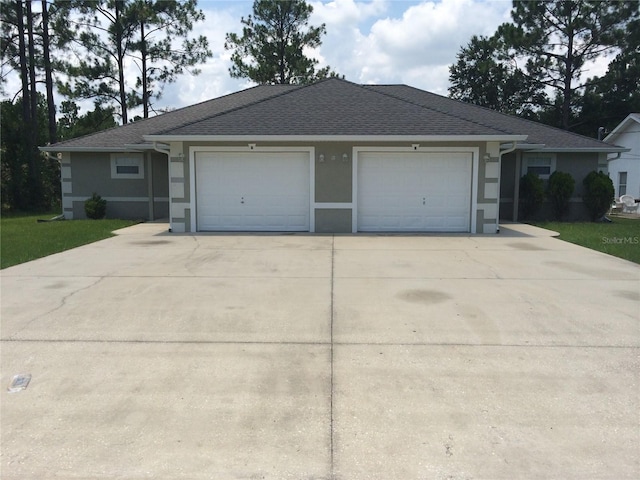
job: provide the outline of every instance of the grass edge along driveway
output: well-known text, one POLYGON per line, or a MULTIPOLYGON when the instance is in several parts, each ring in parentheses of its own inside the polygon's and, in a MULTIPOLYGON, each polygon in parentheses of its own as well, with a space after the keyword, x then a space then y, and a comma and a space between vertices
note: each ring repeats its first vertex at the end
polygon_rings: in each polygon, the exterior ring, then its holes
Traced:
MULTIPOLYGON (((113 236, 113 231, 138 223, 137 221, 113 219, 93 220, 70 220, 38 223, 38 219, 49 219, 57 213, 46 214, 3 214, 0 220, 0 269, 26 262, 113 236)), ((559 239, 640 264, 640 220, 613 217, 612 223, 574 222, 547 222, 535 223, 539 227, 559 232, 559 239)))
POLYGON ((3 214, 0 221, 0 269, 26 262, 114 236, 113 231, 138 223, 137 221, 113 219, 93 220, 69 220, 38 223, 38 219, 50 219, 57 213, 33 214, 3 214))
POLYGON ((635 219, 612 217, 612 223, 602 222, 535 222, 536 226, 560 233, 558 239, 640 264, 640 219, 635 219))

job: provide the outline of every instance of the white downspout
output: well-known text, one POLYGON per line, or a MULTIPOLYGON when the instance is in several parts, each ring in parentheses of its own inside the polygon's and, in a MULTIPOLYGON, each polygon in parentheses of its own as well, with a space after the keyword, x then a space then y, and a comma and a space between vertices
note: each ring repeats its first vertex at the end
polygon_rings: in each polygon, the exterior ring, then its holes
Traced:
POLYGON ((168 155, 166 156, 168 157, 170 153, 169 147, 170 146, 165 144, 161 144, 158 142, 154 142, 153 145, 153 149, 158 152, 164 154, 168 155), (159 146, 162 145, 162 147, 159 146))

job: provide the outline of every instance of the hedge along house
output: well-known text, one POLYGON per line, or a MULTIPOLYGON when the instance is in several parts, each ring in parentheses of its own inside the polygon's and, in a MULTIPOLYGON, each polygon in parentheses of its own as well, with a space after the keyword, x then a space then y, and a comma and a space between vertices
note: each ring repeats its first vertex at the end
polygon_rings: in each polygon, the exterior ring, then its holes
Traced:
POLYGON ((168 217, 173 232, 230 231, 374 232, 450 232, 493 233, 498 231, 500 219, 517 220, 519 177, 530 169, 546 177, 556 169, 574 174, 577 186, 588 172, 606 164, 607 154, 625 149, 402 85, 358 85, 335 77, 309 85, 263 85, 127 125, 42 148, 61 157, 64 216, 71 218, 83 218, 83 202, 95 191, 108 201, 107 215, 151 219, 168 217))

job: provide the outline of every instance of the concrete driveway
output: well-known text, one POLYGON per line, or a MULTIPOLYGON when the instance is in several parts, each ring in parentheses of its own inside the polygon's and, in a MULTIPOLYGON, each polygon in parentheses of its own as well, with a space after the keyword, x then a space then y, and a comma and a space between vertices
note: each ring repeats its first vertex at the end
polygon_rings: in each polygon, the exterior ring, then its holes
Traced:
POLYGON ((640 268, 635 264, 565 243, 534 227, 512 225, 496 236, 179 235, 166 233, 166 224, 143 224, 120 231, 120 236, 2 271, 1 478, 6 479, 437 479, 636 479, 640 477, 640 268), (7 390, 14 374, 32 374, 27 389, 11 394, 7 390))

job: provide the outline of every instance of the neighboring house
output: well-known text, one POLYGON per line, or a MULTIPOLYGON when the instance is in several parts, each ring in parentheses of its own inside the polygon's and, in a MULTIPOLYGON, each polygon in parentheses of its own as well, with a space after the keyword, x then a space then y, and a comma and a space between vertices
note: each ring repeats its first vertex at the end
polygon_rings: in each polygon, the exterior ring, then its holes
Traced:
POLYGON ((608 167, 609 175, 613 182, 615 189, 615 197, 618 198, 623 195, 631 195, 636 199, 640 199, 640 113, 630 113, 603 141, 629 148, 629 151, 620 153, 620 155, 611 156, 609 162, 608 167))
POLYGON ((545 178, 557 168, 575 176, 577 189, 572 214, 577 217, 584 215, 580 197, 583 176, 605 164, 607 155, 624 150, 599 141, 443 97, 404 85, 358 85, 335 77, 306 86, 262 85, 144 120, 42 148, 59 156, 62 167, 63 212, 67 218, 84 218, 83 203, 94 191, 106 199, 108 216, 154 219, 168 217, 173 232, 220 231, 394 232, 449 232, 496 233, 500 220, 517 220, 519 177, 531 169, 545 178))

